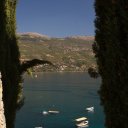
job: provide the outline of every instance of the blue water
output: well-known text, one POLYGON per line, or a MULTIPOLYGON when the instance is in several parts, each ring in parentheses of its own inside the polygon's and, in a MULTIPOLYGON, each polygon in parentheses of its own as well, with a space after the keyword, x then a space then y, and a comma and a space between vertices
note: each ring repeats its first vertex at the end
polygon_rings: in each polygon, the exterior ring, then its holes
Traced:
POLYGON ((89 128, 104 128, 104 115, 102 107, 100 106, 100 102, 99 97, 97 93, 98 90, 100 85, 100 79, 94 79, 89 77, 87 73, 40 73, 37 78, 31 78, 27 76, 25 76, 24 87, 25 105, 21 108, 21 110, 17 112, 16 123, 15 127, 18 128, 34 128, 37 126, 43 126, 43 128, 75 128, 75 124, 74 119, 85 116, 88 118, 89 122, 89 128), (42 111, 46 110, 50 110, 53 109, 58 110, 61 112, 59 114, 53 115, 44 115, 43 116, 42 111), (96 108, 95 109, 94 113, 90 113, 85 110, 85 108, 90 106, 94 106, 96 108))

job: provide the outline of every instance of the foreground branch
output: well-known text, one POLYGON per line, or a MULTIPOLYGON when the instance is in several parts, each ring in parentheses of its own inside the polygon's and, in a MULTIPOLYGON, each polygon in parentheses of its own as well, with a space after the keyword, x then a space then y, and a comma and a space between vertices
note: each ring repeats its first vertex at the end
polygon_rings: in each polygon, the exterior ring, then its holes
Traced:
POLYGON ((28 69, 35 66, 39 65, 43 65, 47 64, 52 66, 55 67, 55 65, 54 65, 49 61, 36 59, 35 59, 28 61, 24 61, 22 65, 21 64, 21 68, 20 73, 22 74, 28 70, 26 69, 28 69))

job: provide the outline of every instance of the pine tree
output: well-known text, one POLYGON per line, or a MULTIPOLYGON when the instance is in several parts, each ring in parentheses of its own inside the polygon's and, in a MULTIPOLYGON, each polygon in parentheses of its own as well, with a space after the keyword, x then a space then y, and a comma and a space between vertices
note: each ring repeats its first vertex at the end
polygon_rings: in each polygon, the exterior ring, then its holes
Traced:
POLYGON ((99 91, 102 105, 103 105, 105 114, 105 124, 107 128, 127 128, 128 126, 128 73, 128 55, 127 57, 128 51, 128 1, 126 0, 96 0, 95 3, 96 18, 95 22, 96 30, 95 41, 93 45, 93 49, 96 57, 99 71, 102 80, 102 84, 99 91))

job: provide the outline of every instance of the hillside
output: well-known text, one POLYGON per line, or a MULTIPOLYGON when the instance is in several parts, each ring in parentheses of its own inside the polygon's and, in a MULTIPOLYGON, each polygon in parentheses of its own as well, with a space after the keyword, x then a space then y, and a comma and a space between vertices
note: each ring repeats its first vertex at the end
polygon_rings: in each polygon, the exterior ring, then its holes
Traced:
MULTIPOLYGON (((22 34, 19 34, 19 44, 21 55, 21 62, 25 60, 35 59, 33 58, 48 60, 50 61, 58 67, 58 71, 87 71, 88 67, 96 66, 95 65, 95 61, 94 56, 92 50, 92 42, 94 41, 94 37, 90 36, 84 37, 86 36, 76 36, 64 38, 51 38, 45 35, 43 35, 35 33, 26 33, 22 34)), ((37 66, 36 69, 36 70, 41 71, 55 71, 55 69, 48 67, 37 66)))

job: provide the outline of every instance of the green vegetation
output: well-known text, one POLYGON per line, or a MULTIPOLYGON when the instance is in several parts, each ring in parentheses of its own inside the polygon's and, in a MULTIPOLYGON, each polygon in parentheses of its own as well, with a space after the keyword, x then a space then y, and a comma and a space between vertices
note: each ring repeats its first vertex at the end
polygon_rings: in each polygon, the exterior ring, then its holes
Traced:
POLYGON ((19 57, 20 56, 17 44, 17 39, 15 34, 16 24, 16 20, 15 16, 16 10, 16 5, 17 1, 15 0, 1 0, 0 3, 0 60, 1 58, 0 65, 0 70, 2 74, 3 88, 3 98, 4 102, 5 114, 7 126, 7 128, 13 128, 14 126, 15 114, 17 105, 18 97, 18 93, 20 92, 20 88, 19 84, 18 84, 20 80, 19 69, 20 64, 19 57))
MULTIPOLYGON (((21 84, 22 80, 21 76, 23 72, 27 70, 26 67, 29 68, 33 66, 33 63, 31 61, 27 62, 24 62, 22 65, 20 62, 20 57, 19 48, 17 44, 16 27, 16 10, 17 0, 0 0, 0 60, 1 58, 0 65, 0 71, 2 75, 3 91, 3 97, 5 114, 6 122, 6 127, 9 128, 14 128, 14 123, 17 107, 18 109, 23 105, 22 94, 22 88, 21 84)), ((34 62, 34 65, 38 64, 37 63, 42 61, 43 64, 48 63, 50 62, 41 60, 39 61, 34 62)))
POLYGON ((41 65, 34 68, 33 70, 36 71, 78 71, 88 71, 86 70, 90 67, 95 67, 95 59, 92 50, 92 44, 94 39, 93 38, 88 40, 79 38, 78 39, 74 37, 62 38, 47 38, 34 36, 25 34, 26 35, 22 34, 23 35, 19 35, 19 44, 21 56, 21 62, 25 60, 28 60, 36 58, 39 59, 47 60, 53 63, 57 68, 56 68, 45 66, 42 67, 41 65))
POLYGON ((128 49, 128 1, 126 0, 96 0, 95 4, 96 18, 95 24, 96 28, 96 38, 95 36, 96 41, 93 45, 93 47, 97 61, 99 72, 102 78, 102 84, 99 92, 100 94, 102 105, 104 106, 104 110, 106 117, 105 124, 107 128, 127 128, 128 126, 128 78, 127 80, 128 74, 128 55, 127 57, 128 49))

